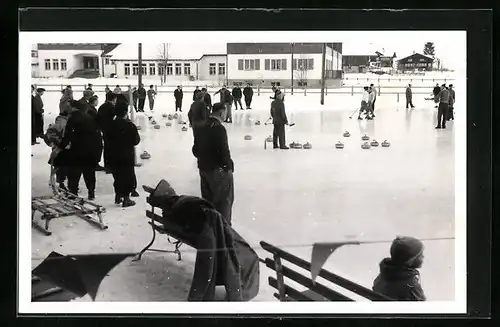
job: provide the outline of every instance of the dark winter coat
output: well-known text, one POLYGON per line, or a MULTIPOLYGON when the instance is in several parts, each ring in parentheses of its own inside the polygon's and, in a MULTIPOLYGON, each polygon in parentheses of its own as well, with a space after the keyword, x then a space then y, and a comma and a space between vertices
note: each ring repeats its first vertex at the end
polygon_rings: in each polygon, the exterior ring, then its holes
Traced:
POLYGON ((245 98, 249 98, 253 97, 253 91, 252 87, 248 86, 243 89, 243 96, 244 94, 245 98))
POLYGON ((113 120, 109 126, 108 132, 106 136, 106 139, 109 145, 109 166, 112 170, 115 167, 129 167, 135 165, 135 157, 134 146, 138 145, 140 141, 140 137, 136 125, 127 119, 118 118, 113 120))
POLYGON ((374 282, 373 291, 380 293, 398 301, 425 301, 426 299, 425 295, 420 283, 420 275, 417 269, 404 266, 396 265, 390 258, 386 258, 380 262, 380 273, 374 282))
POLYGON ((79 110, 83 110, 85 112, 89 112, 87 111, 91 110, 91 106, 87 99, 84 97, 83 97, 79 100, 77 105, 79 110))
POLYGON ((126 103, 127 105, 129 104, 128 93, 127 94, 119 93, 121 94, 117 94, 117 104, 120 103, 126 103))
POLYGON ((183 91, 178 89, 177 88, 174 92, 174 98, 178 101, 182 100, 183 96, 183 91))
POLYGON ((271 104, 271 108, 270 113, 273 120, 273 124, 281 125, 284 124, 288 124, 288 122, 285 110, 284 102, 280 100, 276 99, 271 104))
POLYGON ((220 93, 220 102, 224 104, 231 103, 233 102, 232 97, 230 91, 227 89, 221 89, 214 94, 215 95, 216 95, 220 93))
POLYGON ((132 92, 133 101, 136 102, 138 100, 139 94, 137 90, 136 90, 132 92))
POLYGON ((150 89, 147 91, 147 95, 150 100, 154 99, 157 93, 154 89, 150 89))
POLYGON ((449 90, 445 88, 446 89, 441 90, 435 97, 434 101, 437 103, 444 103, 448 104, 449 103, 450 95, 449 90))
POLYGON ((441 88, 438 86, 437 86, 433 88, 433 95, 436 96, 441 92, 441 88))
POLYGON ((193 101, 196 101, 196 98, 197 94, 198 94, 202 91, 199 89, 195 89, 193 93, 193 101))
POLYGON ((211 109, 212 105, 211 97, 209 93, 206 93, 203 98, 203 100, 207 108, 211 109))
POLYGON ((193 128, 201 126, 207 120, 208 116, 205 103, 201 100, 196 100, 198 101, 193 102, 188 113, 188 117, 189 121, 193 128))
POLYGON ((114 112, 114 105, 110 102, 107 101, 101 105, 98 110, 96 120, 103 134, 106 134, 113 120, 115 115, 114 112))
POLYGON ((454 89, 450 89, 452 88, 448 89, 448 90, 450 94, 450 98, 449 105, 452 106, 454 105, 455 101, 455 93, 454 89))
POLYGON ((407 99, 411 99, 412 97, 412 91, 410 87, 407 87, 406 90, 406 97, 407 99))
POLYGON ((241 99, 242 95, 242 91, 240 87, 236 86, 238 87, 233 88, 232 92, 232 96, 236 99, 241 99))
POLYGON ((95 166, 100 161, 103 147, 101 133, 97 123, 90 115, 79 110, 77 110, 71 114, 66 125, 63 139, 59 147, 63 149, 70 145, 69 153, 71 158, 69 164, 76 166, 95 166))
POLYGON ((97 116, 98 112, 96 108, 92 105, 89 105, 88 112, 88 113, 97 123, 97 116))
POLYGON ((259 290, 259 260, 257 254, 239 234, 231 228, 221 214, 215 210, 212 204, 200 198, 192 196, 176 196, 163 195, 153 199, 163 210, 166 231, 175 227, 176 233, 181 239, 195 247, 197 252, 192 284, 188 296, 188 301, 215 301, 215 285, 225 285, 228 301, 249 301, 257 295, 259 290))
POLYGON ((138 93, 138 98, 141 99, 145 99, 147 95, 147 93, 145 89, 146 88, 140 87, 139 87, 137 91, 138 93))
POLYGON ((40 95, 38 94, 37 94, 33 97, 32 98, 32 109, 35 114, 39 114, 40 115, 44 113, 44 108, 43 110, 44 105, 43 101, 40 95))
POLYGON ((227 133, 225 127, 221 124, 220 120, 214 117, 209 117, 203 126, 198 127, 194 140, 194 144, 192 150, 193 154, 198 160, 198 169, 206 171, 212 171, 221 168, 234 171, 234 164, 231 158, 228 142, 227 133))

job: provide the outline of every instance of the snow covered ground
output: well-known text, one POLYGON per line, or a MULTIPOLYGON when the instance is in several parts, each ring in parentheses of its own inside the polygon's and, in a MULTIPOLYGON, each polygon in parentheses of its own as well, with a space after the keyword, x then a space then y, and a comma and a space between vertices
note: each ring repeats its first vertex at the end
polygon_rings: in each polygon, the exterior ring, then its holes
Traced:
MULTIPOLYGON (((374 121, 349 119, 349 115, 359 106, 360 96, 329 94, 321 107, 318 94, 286 94, 285 103, 290 122, 295 122, 296 126, 287 128, 287 142, 311 142, 312 150, 264 150, 263 141, 272 131, 272 126, 254 125, 256 119, 267 120, 269 110, 269 93, 254 97, 253 110, 233 112, 234 123, 227 125, 230 146, 235 165, 235 201, 233 209, 234 228, 252 245, 259 249, 259 241, 263 240, 281 247, 302 258, 310 260, 312 243, 324 241, 361 240, 391 240, 398 235, 408 235, 420 238, 454 237, 454 123, 450 122, 447 130, 435 130, 436 119, 434 103, 424 100, 424 95, 414 95, 415 110, 405 110, 403 102, 396 102, 396 95, 382 95, 377 98, 374 121), (381 142, 386 139, 392 143, 391 148, 360 149, 361 137, 365 133, 381 142), (333 145, 340 140, 345 143, 345 150, 336 150, 333 145), (346 129, 353 135, 348 140, 341 136, 346 129), (254 136, 250 142, 243 139, 246 134, 254 136)), ((66 254, 138 251, 150 241, 151 231, 144 212, 148 208, 143 191, 136 207, 123 209, 113 204, 112 176, 97 172, 96 202, 105 206, 108 211, 104 217, 110 228, 104 232, 75 217, 52 221, 53 235, 48 237, 32 230, 32 267, 36 265, 53 250, 66 254)), ((181 194, 200 195, 199 179, 195 160, 191 154, 192 132, 181 132, 181 125, 164 126, 167 119, 160 114, 173 112, 174 101, 171 93, 159 93, 154 114, 162 129, 154 130, 142 113, 137 116, 136 123, 142 127, 138 153, 147 150, 153 157, 136 170, 139 185, 155 185, 163 177, 181 194)), ((114 269, 101 285, 98 301, 182 301, 186 299, 193 271, 195 253, 184 246, 184 259, 179 263, 174 255, 148 252, 140 262, 126 261, 114 269)), ((453 300, 455 279, 454 240, 426 241, 425 262, 421 270, 423 287, 430 300, 453 300)), ((388 255, 390 243, 344 247, 327 261, 325 268, 370 287, 378 272, 379 261, 388 255)), ((51 194, 48 185, 49 167, 47 163, 50 148, 42 144, 32 147, 32 196, 51 194)), ((58 114, 59 92, 48 92, 44 95, 45 109, 45 128, 58 114)), ((273 290, 266 281, 271 272, 261 264, 261 290, 255 301, 274 301, 273 290)), ((171 248, 165 237, 158 237, 154 248, 171 248)), ((185 93, 184 118, 187 114, 191 93, 185 93)), ((458 103, 456 110, 458 115, 466 109, 458 103)), ((99 98, 104 100, 104 92, 98 91, 99 98)), ((78 301, 91 301, 85 297, 78 301)))

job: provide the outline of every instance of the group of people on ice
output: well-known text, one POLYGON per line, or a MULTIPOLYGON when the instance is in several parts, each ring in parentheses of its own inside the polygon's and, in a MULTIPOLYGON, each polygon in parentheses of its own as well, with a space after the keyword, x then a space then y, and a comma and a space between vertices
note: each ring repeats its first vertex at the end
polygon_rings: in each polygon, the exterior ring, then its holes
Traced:
POLYGON ((375 104, 377 96, 377 92, 373 84, 372 83, 369 87, 365 85, 362 95, 361 106, 359 110, 358 119, 358 120, 362 120, 364 119, 360 116, 364 113, 367 120, 372 120, 375 116, 374 114, 375 104))

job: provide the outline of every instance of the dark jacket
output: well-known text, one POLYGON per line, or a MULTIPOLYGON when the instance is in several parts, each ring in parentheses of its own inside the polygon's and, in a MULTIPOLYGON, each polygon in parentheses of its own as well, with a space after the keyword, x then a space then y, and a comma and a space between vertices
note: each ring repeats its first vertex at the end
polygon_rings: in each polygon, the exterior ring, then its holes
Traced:
POLYGON ((280 100, 274 100, 271 104, 271 108, 270 113, 273 120, 273 124, 279 124, 277 125, 284 124, 288 124, 287 115, 286 117, 284 102, 280 100))
POLYGON ((406 97, 407 99, 411 99, 412 97, 412 91, 410 87, 407 87, 406 90, 406 97))
POLYGON ((177 88, 174 92, 174 96, 176 100, 182 100, 183 96, 183 91, 178 89, 177 88))
POLYGON ((78 103, 77 105, 79 110, 83 110, 84 112, 88 112, 91 108, 90 104, 87 99, 84 98, 86 97, 82 97, 79 101, 78 99, 78 103))
POLYGON ((139 95, 138 90, 136 90, 132 92, 132 97, 134 102, 138 100, 139 95))
POLYGON ((438 86, 437 86, 433 88, 433 95, 436 96, 440 93, 438 92, 441 92, 441 88, 438 86))
POLYGON ((130 103, 128 97, 128 92, 124 94, 124 93, 117 94, 117 104, 120 103, 126 103, 128 105, 130 103))
POLYGON ((70 115, 65 128, 63 139, 59 147, 63 149, 70 143, 70 147, 69 151, 71 159, 69 165, 77 165, 90 166, 95 165, 100 161, 103 147, 101 133, 96 121, 89 115, 80 110, 76 110, 70 115))
POLYGON ((114 112, 114 105, 110 102, 107 101, 101 105, 98 110, 96 120, 99 126, 99 127, 105 136, 113 120, 115 115, 114 112))
POLYGON ((232 92, 232 96, 236 99, 240 99, 242 96, 242 92, 241 88, 237 86, 238 87, 233 88, 232 92))
MULTIPOLYGON (((155 205, 162 208, 166 229, 175 228, 180 239, 194 246, 197 252, 192 284, 188 296, 188 301, 215 301, 215 285, 224 285, 227 291, 228 301, 249 301, 257 295, 259 290, 259 262, 257 254, 240 235, 230 227, 220 213, 215 210, 212 204, 200 198, 192 196, 162 195, 154 199, 155 205)), ((148 200, 151 204, 152 196, 148 200)))
POLYGON ((155 97, 157 93, 154 89, 150 89, 147 91, 147 95, 150 100, 155 98, 155 97))
POLYGON ((134 123, 126 119, 118 118, 113 120, 109 126, 108 132, 106 136, 106 139, 109 144, 109 165, 112 170, 115 167, 129 167, 135 165, 135 157, 134 146, 138 145, 140 141, 140 137, 137 128, 134 123))
POLYGON ((246 98, 251 98, 253 95, 253 91, 252 87, 248 86, 243 89, 243 94, 245 97, 246 98))
POLYGON ((96 108, 92 105, 89 105, 88 112, 88 113, 97 123, 97 116, 98 112, 96 108))
POLYGON ((434 101, 437 103, 444 103, 448 104, 449 103, 450 95, 449 90, 445 88, 446 89, 441 90, 435 97, 434 101))
POLYGON ((386 258, 380 262, 380 273, 374 282, 373 291, 380 293, 398 301, 425 301, 426 298, 420 283, 420 275, 417 269, 404 266, 395 265, 390 258, 386 258))
POLYGON ((203 100, 207 108, 211 109, 212 105, 211 97, 209 93, 206 93, 203 98, 203 100))
POLYGON ((202 91, 199 89, 195 89, 193 93, 193 101, 196 101, 196 98, 197 94, 198 94, 202 91))
POLYGON ((41 114, 40 115, 44 113, 44 108, 43 110, 44 105, 43 101, 40 95, 38 94, 36 94, 36 95, 32 97, 32 109, 33 113, 37 114, 41 114))
POLYGON ((188 117, 189 121, 193 128, 196 127, 203 125, 203 123, 207 120, 208 116, 205 103, 201 100, 197 100, 192 103, 190 109, 188 113, 188 117))
POLYGON ((228 142, 227 133, 225 128, 217 118, 213 117, 209 117, 203 126, 198 127, 196 135, 194 139, 194 144, 192 150, 193 154, 198 160, 198 169, 206 171, 211 171, 222 168, 222 169, 234 171, 234 164, 231 158, 228 142))
POLYGON ((214 94, 215 95, 216 95, 220 93, 220 102, 224 104, 231 103, 233 102, 232 97, 230 91, 227 89, 221 89, 214 94))
POLYGON ((448 89, 450 95, 450 99, 449 104, 451 106, 453 106, 455 102, 455 93, 454 89, 450 89, 452 88, 448 89))
POLYGON ((138 93, 138 98, 141 99, 145 99, 147 94, 145 88, 141 87, 139 87, 137 91, 138 93))

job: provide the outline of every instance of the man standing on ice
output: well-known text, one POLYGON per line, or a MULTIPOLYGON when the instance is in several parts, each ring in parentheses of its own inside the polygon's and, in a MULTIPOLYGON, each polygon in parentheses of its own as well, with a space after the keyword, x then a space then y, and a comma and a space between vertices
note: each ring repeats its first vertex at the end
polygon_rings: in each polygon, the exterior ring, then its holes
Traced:
POLYGON ((109 129, 112 122, 115 116, 114 110, 117 100, 117 95, 111 92, 106 94, 106 102, 99 107, 97 115, 96 120, 102 132, 104 144, 103 155, 104 163, 104 167, 107 174, 111 173, 110 169, 109 160, 110 149, 109 134, 109 129))
POLYGON ((200 88, 199 90, 199 85, 198 87, 197 85, 193 93, 193 101, 197 101, 196 100, 197 97, 195 96, 201 92, 200 88))
MULTIPOLYGON (((436 85, 433 89, 432 96, 433 94, 433 99, 435 99, 435 98, 441 91, 441 86, 440 88, 439 83, 436 83, 436 85)), ((435 108, 438 108, 438 106, 435 106, 435 108)))
POLYGON ((450 94, 449 108, 448 115, 448 121, 450 120, 454 120, 454 110, 455 96, 455 92, 452 84, 450 84, 448 90, 450 94))
POLYGON ((149 104, 150 111, 153 111, 154 107, 154 103, 157 92, 154 89, 154 85, 150 85, 150 89, 147 92, 147 93, 149 104))
POLYGON ((44 115, 43 117, 44 109, 44 104, 42 98, 43 93, 44 95, 45 89, 43 88, 37 88, 36 93, 32 98, 32 145, 39 144, 36 139, 43 137, 44 133, 44 115))
POLYGON ((146 99, 147 94, 145 88, 144 89, 144 84, 140 84, 138 91, 138 103, 139 101, 138 107, 138 111, 140 112, 144 112, 145 101, 146 99))
POLYGON ((239 105, 241 110, 243 110, 241 100, 242 96, 242 92, 241 88, 237 85, 233 88, 232 93, 232 95, 234 100, 235 110, 239 109, 238 108, 238 103, 239 105))
POLYGON ((212 106, 212 104, 211 97, 206 88, 202 88, 203 100, 206 106, 207 112, 209 114, 210 114, 212 106))
POLYGON ((377 97, 377 91, 373 84, 371 84, 370 87, 371 91, 372 89, 373 96, 373 100, 371 104, 371 109, 372 117, 375 117, 374 112, 376 99, 377 97))
POLYGON ((192 151, 193 155, 197 158, 200 177, 202 197, 213 204, 217 211, 225 218, 229 225, 231 225, 232 207, 234 200, 234 183, 233 179, 234 163, 231 158, 226 130, 222 123, 225 108, 222 103, 215 103, 212 108, 212 113, 205 123, 198 128, 195 135, 192 151))
POLYGON ((249 83, 248 83, 246 87, 243 90, 244 100, 246 104, 246 109, 251 109, 251 105, 253 94, 253 90, 249 83))
POLYGON ((375 99, 375 90, 370 87, 368 90, 369 95, 368 104, 366 120, 373 120, 374 116, 373 111, 373 103, 375 99))
POLYGON ((369 94, 368 89, 369 89, 366 85, 362 94, 361 105, 358 116, 358 120, 362 120, 362 119, 361 115, 364 111, 367 115, 369 111, 369 94))
POLYGON ((175 110, 177 113, 178 109, 181 113, 182 111, 182 105, 183 93, 182 88, 179 84, 174 92, 175 104, 175 110))
POLYGON ((220 103, 224 104, 225 109, 224 116, 223 114, 224 119, 223 120, 228 123, 232 123, 232 110, 231 112, 232 106, 232 100, 233 102, 232 96, 230 92, 226 87, 226 85, 223 85, 221 89, 214 93, 214 96, 220 93, 220 103))
POLYGON ((195 101, 191 105, 190 109, 188 113, 188 119, 191 126, 192 126, 193 136, 195 136, 196 130, 205 123, 208 117, 208 113, 206 109, 206 105, 203 99, 203 94, 200 90, 196 95, 195 101))
POLYGON ((276 95, 276 99, 271 103, 271 108, 270 113, 273 120, 273 126, 274 124, 273 133, 273 148, 276 149, 278 148, 286 150, 290 149, 286 146, 285 135, 285 125, 288 125, 288 122, 285 110, 283 99, 283 95, 284 94, 280 93, 276 95), (279 146, 277 145, 279 140, 279 146))
POLYGON ((441 91, 437 94, 434 101, 440 105, 438 105, 437 124, 436 129, 445 129, 446 127, 447 115, 449 108, 449 104, 450 94, 445 84, 444 83, 441 87, 441 91))
POLYGON ((411 84, 408 84, 407 88, 406 89, 406 109, 408 109, 408 106, 411 106, 411 109, 415 108, 412 102, 412 93, 411 84))

